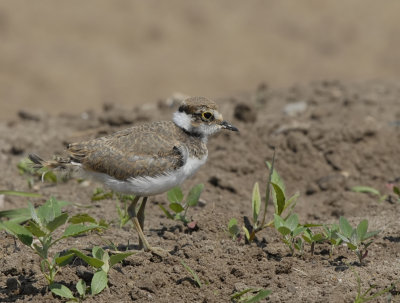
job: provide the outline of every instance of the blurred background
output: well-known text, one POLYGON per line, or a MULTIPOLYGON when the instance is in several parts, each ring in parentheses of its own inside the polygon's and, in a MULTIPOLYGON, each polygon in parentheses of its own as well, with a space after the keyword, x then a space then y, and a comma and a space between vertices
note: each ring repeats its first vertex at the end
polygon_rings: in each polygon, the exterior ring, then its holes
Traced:
POLYGON ((189 95, 202 95, 210 97, 223 97, 254 89, 262 82, 273 88, 324 79, 357 82, 369 79, 397 80, 400 76, 400 1, 396 0, 324 0, 281 1, 277 0, 242 1, 236 0, 204 1, 170 0, 166 1, 82 0, 56 1, 50 0, 32 1, 2 0, 0 7, 0 120, 14 117, 18 109, 39 109, 54 113, 78 113, 91 108, 101 107, 106 101, 130 106, 156 101, 178 92, 189 95))

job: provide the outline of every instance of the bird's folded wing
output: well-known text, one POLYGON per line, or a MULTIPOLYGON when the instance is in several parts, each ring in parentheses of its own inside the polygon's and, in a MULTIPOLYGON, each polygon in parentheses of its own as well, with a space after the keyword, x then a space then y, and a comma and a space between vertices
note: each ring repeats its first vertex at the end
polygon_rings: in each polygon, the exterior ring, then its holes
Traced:
POLYGON ((174 141, 172 134, 165 131, 161 124, 161 130, 156 128, 141 128, 135 127, 121 131, 113 135, 96 139, 81 143, 75 143, 70 145, 67 150, 72 161, 80 163, 85 169, 93 171, 107 174, 119 180, 125 180, 131 177, 153 177, 164 174, 177 169, 184 164, 184 158, 179 148, 179 142, 174 141))

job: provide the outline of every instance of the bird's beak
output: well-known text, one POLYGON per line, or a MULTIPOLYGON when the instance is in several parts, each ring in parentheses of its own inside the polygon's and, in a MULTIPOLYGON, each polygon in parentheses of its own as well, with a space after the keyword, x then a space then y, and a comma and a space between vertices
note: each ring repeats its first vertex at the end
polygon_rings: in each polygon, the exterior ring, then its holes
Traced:
POLYGON ((222 121, 220 125, 221 125, 223 129, 227 129, 233 131, 239 131, 239 130, 228 122, 226 121, 222 121))

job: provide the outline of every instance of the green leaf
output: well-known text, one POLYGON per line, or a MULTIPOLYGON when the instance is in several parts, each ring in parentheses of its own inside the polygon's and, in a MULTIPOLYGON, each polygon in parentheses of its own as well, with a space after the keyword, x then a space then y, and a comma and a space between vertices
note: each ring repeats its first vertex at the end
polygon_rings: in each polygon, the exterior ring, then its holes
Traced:
POLYGON ((92 253, 93 257, 98 258, 96 259, 102 260, 103 256, 105 252, 102 248, 98 246, 94 246, 92 249, 92 253))
POLYGON ((266 195, 264 207, 264 213, 262 221, 262 224, 264 224, 267 211, 268 207, 271 198, 270 191, 271 193, 271 189, 272 175, 274 171, 275 157, 275 149, 274 151, 271 164, 268 162, 266 162, 266 164, 270 171, 268 176, 268 180, 266 186, 266 195))
POLYGON ((42 176, 43 176, 43 180, 51 183, 56 183, 57 181, 57 177, 55 173, 49 170, 49 171, 44 172, 42 176))
POLYGON ((4 190, 0 190, 0 195, 7 195, 20 196, 25 197, 38 198, 43 197, 39 194, 35 193, 24 192, 20 191, 4 190))
POLYGON ((158 205, 167 217, 168 218, 173 220, 174 218, 172 214, 160 204, 158 204, 158 205))
POLYGON ((91 225, 74 224, 70 224, 65 230, 63 234, 63 238, 69 237, 73 237, 92 230, 100 228, 104 228, 102 226, 90 224, 91 225))
POLYGON ((43 237, 46 236, 47 233, 41 229, 39 225, 33 221, 31 219, 26 227, 26 229, 30 231, 32 234, 33 235, 39 238, 39 237, 43 237))
POLYGON ((34 163, 28 158, 23 158, 18 162, 17 167, 18 168, 21 175, 26 173, 33 174, 35 173, 35 168, 34 170, 33 165, 34 163))
POLYGON ((50 198, 50 199, 46 201, 46 203, 41 206, 37 209, 37 214, 42 224, 46 225, 48 223, 54 220, 57 216, 61 215, 61 208, 57 200, 53 197, 50 198))
POLYGON ((230 298, 231 298, 231 300, 239 299, 241 297, 245 294, 249 292, 252 292, 256 290, 253 288, 248 288, 246 289, 245 289, 239 292, 234 293, 230 298))
MULTIPOLYGON (((71 204, 72 203, 67 201, 61 200, 56 200, 58 205, 60 208, 61 209, 71 204)), ((61 211, 60 209, 60 213, 61 215, 61 211)), ((77 205, 76 202, 75 205, 77 205)))
POLYGON ((33 205, 31 202, 28 202, 28 207, 30 214, 31 218, 38 224, 41 225, 41 222, 33 205))
POLYGON ((297 238, 294 244, 295 249, 299 250, 300 251, 302 250, 303 246, 303 242, 301 238, 297 238))
POLYGON ((242 228, 245 234, 246 239, 249 241, 250 241, 250 234, 248 229, 244 226, 242 226, 242 228))
POLYGON ((86 223, 92 223, 96 224, 96 220, 88 214, 82 213, 71 217, 68 221, 68 222, 73 224, 86 223))
POLYGON ((203 190, 204 186, 203 184, 198 184, 191 189, 187 197, 187 205, 191 206, 192 207, 197 205, 198 201, 203 190))
POLYGON ((171 210, 172 210, 176 213, 180 213, 180 212, 184 211, 184 209, 181 204, 177 203, 171 203, 169 206, 171 210))
POLYGON ((303 226, 307 228, 314 227, 319 227, 323 225, 321 224, 307 223, 306 222, 303 226))
POLYGON ((355 186, 350 189, 355 192, 366 193, 370 193, 379 196, 381 195, 379 191, 376 189, 371 187, 365 186, 355 186))
POLYGON ((86 284, 84 280, 81 279, 77 282, 76 287, 76 288, 78 292, 81 297, 84 297, 86 293, 86 284))
POLYGON ((285 236, 291 233, 291 230, 285 226, 280 226, 277 230, 284 236, 285 236))
POLYGON ((70 254, 66 254, 66 255, 55 258, 55 262, 60 266, 64 266, 70 263, 70 262, 73 258, 76 255, 73 253, 68 253, 70 254))
POLYGON ((368 239, 380 233, 380 230, 375 231, 367 232, 364 236, 364 238, 360 241, 363 241, 368 239))
POLYGON ((249 298, 244 301, 241 302, 246 303, 254 303, 259 302, 264 299, 268 297, 272 292, 273 291, 267 290, 260 290, 257 295, 254 296, 249 298))
POLYGON ((102 249, 101 247, 95 246, 94 246, 92 250, 92 255, 96 258, 103 261, 104 263, 101 268, 104 272, 108 273, 109 269, 109 258, 110 258, 107 252, 102 249))
POLYGON ((228 230, 231 236, 235 238, 236 238, 240 231, 237 223, 238 223, 236 218, 231 218, 229 222, 228 223, 228 230))
POLYGON ((108 282, 108 278, 106 272, 99 270, 93 276, 91 283, 91 294, 94 295, 98 294, 99 293, 106 287, 108 282))
POLYGON ((66 213, 65 213, 58 216, 52 221, 47 224, 46 227, 50 232, 52 232, 59 227, 66 223, 66 222, 68 218, 68 214, 66 213))
POLYGON ((364 237, 367 232, 368 228, 368 220, 364 219, 358 225, 356 229, 357 237, 358 241, 362 242, 361 241, 365 238, 364 237))
POLYGON ((175 213, 174 219, 177 220, 182 221, 185 225, 190 222, 188 220, 186 217, 185 217, 183 213, 177 213, 176 215, 175 213))
POLYGON ((83 260, 91 266, 95 268, 99 268, 104 265, 104 262, 98 259, 88 256, 84 254, 80 251, 76 249, 73 249, 69 250, 69 253, 74 253, 75 255, 83 260))
POLYGON ((280 215, 274 214, 274 223, 275 229, 279 230, 278 229, 278 228, 285 225, 285 224, 284 220, 279 216, 280 215))
POLYGON ((313 237, 313 241, 315 242, 319 242, 325 239, 324 235, 319 233, 317 235, 316 233, 313 237))
POLYGON ((253 189, 252 198, 252 203, 253 217, 253 221, 254 225, 256 225, 258 220, 259 212, 260 214, 261 202, 261 198, 260 196, 259 185, 257 181, 254 185, 253 189))
POLYGON ((106 223, 108 222, 104 219, 100 219, 98 223, 99 226, 105 228, 103 229, 107 229, 109 227, 109 223, 106 223))
POLYGON ((181 263, 184 267, 193 277, 200 289, 202 286, 202 284, 198 276, 195 271, 194 271, 187 265, 186 264, 183 260, 180 260, 181 263))
POLYGON ((112 191, 108 192, 106 192, 101 188, 96 188, 93 193, 92 198, 91 196, 91 201, 98 201, 106 199, 111 199, 113 197, 113 193, 112 191))
POLYGON ((315 241, 313 241, 313 236, 311 230, 308 228, 306 228, 303 233, 302 238, 308 243, 310 244, 315 241))
MULTIPOLYGON (((16 218, 8 220, 7 222, 12 222, 16 224, 20 224, 28 220, 30 218, 22 217, 16 217, 16 218)), ((5 227, 0 225, 0 232, 3 229, 5 229, 5 227)), ((0 223, 2 222, 0 219, 0 223)))
POLYGON ((285 196, 283 191, 281 187, 277 184, 272 182, 271 184, 272 184, 275 194, 274 197, 275 197, 274 201, 275 205, 275 213, 279 215, 281 215, 284 209, 285 205, 285 196))
POLYGON ((299 220, 297 214, 292 214, 286 219, 284 225, 292 231, 293 231, 297 228, 299 220))
POLYGON ((230 229, 235 226, 237 226, 237 222, 238 223, 236 218, 231 218, 229 222, 228 223, 228 229, 230 229))
POLYGON ((30 212, 28 208, 18 208, 20 209, 15 209, 0 211, 0 218, 7 218, 11 219, 20 218, 25 220, 29 220, 31 217, 30 212))
POLYGON ((282 212, 286 210, 286 209, 290 207, 291 209, 292 210, 295 206, 297 202, 297 200, 300 195, 299 193, 296 193, 287 200, 286 200, 284 208, 282 212))
POLYGON ((351 235, 353 231, 353 229, 351 225, 349 223, 345 217, 341 216, 339 219, 339 225, 341 233, 346 237, 350 239, 351 235))
POLYGON ((303 226, 299 226, 292 231, 292 236, 295 237, 302 233, 303 232, 305 228, 303 226))
POLYGON ((167 197, 169 201, 169 202, 174 203, 178 203, 182 202, 183 198, 183 194, 181 189, 179 187, 175 187, 173 188, 167 192, 167 197))
POLYGON ((400 198, 400 191, 399 187, 395 186, 393 188, 393 192, 399 196, 400 198))
POLYGON ((348 242, 346 242, 346 244, 348 247, 348 248, 352 250, 352 251, 357 249, 357 246, 352 243, 348 242))
MULTIPOLYGON (((282 179, 276 170, 275 168, 272 173, 271 179, 271 183, 274 183, 278 185, 281 189, 284 195, 285 195, 285 187, 284 183, 282 179)), ((271 168, 271 164, 268 162, 266 162, 267 165, 270 170, 271 168)))
POLYGON ((108 252, 105 251, 102 257, 102 261, 104 262, 103 266, 101 268, 104 272, 108 273, 110 268, 109 261, 110 257, 108 253, 108 252))
POLYGON ((31 246, 33 241, 33 237, 30 231, 24 227, 16 223, 8 221, 4 221, 6 222, 0 222, 0 226, 2 226, 9 232, 17 237, 24 244, 28 246, 31 246))
POLYGON ((69 289, 64 285, 56 283, 52 283, 49 287, 52 292, 57 295, 61 297, 71 299, 75 299, 70 289, 69 289))
POLYGON ((135 253, 133 252, 127 252, 125 253, 120 253, 112 255, 111 254, 110 261, 110 267, 111 267, 120 262, 131 255, 135 253))
POLYGON ((340 239, 346 243, 349 243, 350 241, 350 237, 348 237, 344 235, 343 235, 340 233, 336 233, 336 234, 340 239))

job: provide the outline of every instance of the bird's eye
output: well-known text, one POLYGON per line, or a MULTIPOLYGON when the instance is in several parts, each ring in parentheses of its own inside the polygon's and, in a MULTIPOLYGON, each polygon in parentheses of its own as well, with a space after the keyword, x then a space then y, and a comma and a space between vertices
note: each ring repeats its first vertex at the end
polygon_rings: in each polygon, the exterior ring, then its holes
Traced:
POLYGON ((212 119, 213 115, 211 112, 203 112, 202 114, 202 118, 205 120, 209 120, 212 119))

